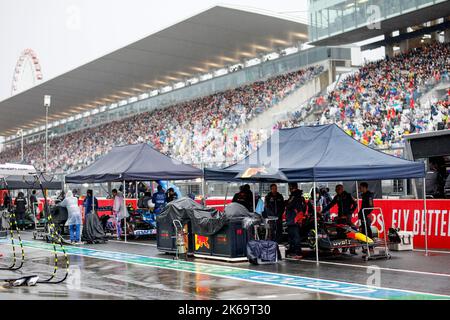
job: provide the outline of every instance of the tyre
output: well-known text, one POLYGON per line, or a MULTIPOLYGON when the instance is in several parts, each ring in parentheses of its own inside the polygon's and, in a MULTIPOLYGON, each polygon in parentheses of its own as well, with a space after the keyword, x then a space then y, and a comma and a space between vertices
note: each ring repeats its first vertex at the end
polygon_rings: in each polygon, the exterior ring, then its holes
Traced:
POLYGON ((316 247, 316 234, 315 229, 311 229, 308 233, 307 239, 309 246, 311 249, 315 249, 316 247))

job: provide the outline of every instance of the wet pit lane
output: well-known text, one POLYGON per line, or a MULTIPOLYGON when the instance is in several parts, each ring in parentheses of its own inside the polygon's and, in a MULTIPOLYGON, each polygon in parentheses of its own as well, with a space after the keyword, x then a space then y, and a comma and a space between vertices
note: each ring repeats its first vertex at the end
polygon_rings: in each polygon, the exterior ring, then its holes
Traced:
MULTIPOLYGON (((372 298, 403 298, 398 292, 371 296, 358 295, 358 291, 354 291, 350 294, 323 290, 311 290, 300 287, 290 287, 271 280, 280 274, 296 276, 302 279, 293 279, 299 284, 305 276, 316 281, 344 281, 345 283, 365 285, 373 272, 368 272, 368 266, 376 264, 381 266, 379 285, 384 288, 395 288, 400 290, 411 290, 417 294, 407 296, 407 298, 421 298, 421 292, 450 296, 450 274, 446 267, 450 261, 450 254, 438 255, 427 269, 426 263, 430 257, 424 258, 420 252, 395 254, 392 260, 366 264, 357 259, 345 257, 329 260, 330 264, 322 264, 318 266, 312 261, 284 261, 274 265, 252 266, 247 263, 227 263, 197 259, 188 266, 173 267, 172 256, 159 253, 152 241, 125 244, 113 241, 104 244, 79 246, 81 249, 69 247, 71 265, 68 279, 64 283, 56 285, 40 284, 34 287, 0 287, 0 299, 137 299, 170 300, 235 299, 243 300, 252 299, 345 299, 372 298), (418 261, 416 270, 401 269, 413 261, 418 261), (244 272, 256 272, 251 278, 241 277, 244 272), (106 254, 120 253, 125 256, 110 257, 106 254), (205 265, 212 266, 217 270, 203 270, 205 265), (221 268, 231 273, 220 273, 221 268), (132 260, 138 258, 143 261, 132 260)), ((20 271, 0 271, 0 278, 9 278, 22 275, 38 274, 42 279, 51 274, 53 262, 52 252, 39 248, 45 244, 42 240, 33 242, 25 233, 26 245, 26 263, 20 271)), ((10 261, 10 246, 2 242, 0 249, 4 256, 1 260, 1 265, 7 265, 10 261)), ((62 254, 59 254, 59 278, 64 274, 62 254)))
MULTIPOLYGON (((39 284, 34 287, 0 287, 0 299, 138 299, 171 300, 218 299, 222 300, 236 299, 335 299, 339 296, 317 293, 303 292, 286 288, 255 284, 245 285, 240 281, 187 272, 145 267, 144 266, 80 256, 70 256, 70 275, 64 283, 55 285, 45 284, 39 284)), ((19 272, 0 271, 0 278, 6 278, 24 275, 39 274, 43 279, 51 274, 53 259, 50 252, 44 252, 48 257, 42 258, 43 254, 42 250, 27 249, 28 259, 23 269, 19 272)), ((63 270, 59 270, 59 275, 64 274, 63 270)))

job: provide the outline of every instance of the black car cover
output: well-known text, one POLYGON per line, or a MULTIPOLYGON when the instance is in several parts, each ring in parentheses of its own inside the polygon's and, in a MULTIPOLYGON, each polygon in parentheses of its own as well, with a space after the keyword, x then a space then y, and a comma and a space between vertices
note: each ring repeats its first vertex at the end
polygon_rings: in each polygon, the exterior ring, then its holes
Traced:
POLYGON ((229 221, 243 220, 245 218, 258 218, 259 220, 259 215, 251 212, 244 206, 242 204, 235 202, 233 202, 229 204, 225 207, 224 214, 226 220, 229 221))
POLYGON ((157 223, 171 224, 175 219, 179 220, 184 224, 191 221, 192 231, 197 234, 207 235, 212 235, 220 231, 224 225, 231 221, 242 220, 246 218, 258 218, 258 215, 250 212, 243 206, 237 203, 232 203, 228 205, 223 213, 213 208, 206 207, 189 198, 185 197, 169 203, 157 218, 157 223))
POLYGON ((209 208, 202 205, 189 198, 185 197, 169 203, 157 218, 158 223, 172 224, 173 220, 179 220, 184 224, 190 221, 191 223, 193 232, 198 234, 207 235, 212 235, 218 232, 223 226, 225 222, 223 218, 223 214, 213 208, 209 208))
POLYGON ((83 241, 85 241, 89 243, 96 243, 103 242, 106 240, 106 236, 102 226, 97 215, 98 214, 92 213, 87 215, 86 214, 85 221, 82 232, 82 237, 83 241))

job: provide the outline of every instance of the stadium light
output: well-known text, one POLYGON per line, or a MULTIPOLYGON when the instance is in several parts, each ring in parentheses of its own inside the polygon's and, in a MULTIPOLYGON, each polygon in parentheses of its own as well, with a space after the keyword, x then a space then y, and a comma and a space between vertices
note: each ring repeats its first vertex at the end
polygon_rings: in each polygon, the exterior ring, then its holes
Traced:
POLYGON ((44 106, 46 110, 45 127, 45 147, 44 151, 45 153, 45 157, 44 172, 46 172, 48 167, 48 110, 51 104, 51 96, 49 95, 44 95, 44 106))
POLYGON ((224 57, 220 57, 220 59, 224 60, 222 61, 231 62, 237 62, 238 60, 234 58, 228 57, 222 56, 224 57))
POLYGON ((51 103, 51 96, 49 95, 44 95, 44 107, 50 107, 51 103))

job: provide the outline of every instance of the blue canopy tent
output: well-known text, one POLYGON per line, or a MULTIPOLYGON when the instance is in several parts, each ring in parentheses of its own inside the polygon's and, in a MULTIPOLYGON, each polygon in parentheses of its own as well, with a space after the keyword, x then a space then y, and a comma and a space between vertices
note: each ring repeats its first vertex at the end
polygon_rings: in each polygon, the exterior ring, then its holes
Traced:
POLYGON ((77 184, 88 183, 119 182, 124 181, 145 181, 168 180, 187 180, 199 178, 203 176, 202 170, 173 159, 157 151, 147 144, 135 144, 115 147, 108 153, 100 158, 92 164, 82 170, 66 176, 66 183, 73 183, 77 184))
MULTIPOLYGON (((190 165, 185 164, 177 160, 171 158, 157 151, 147 144, 135 144, 115 147, 108 153, 97 160, 92 164, 81 170, 65 177, 66 183, 82 184, 87 183, 122 182, 125 187, 125 181, 146 181, 169 180, 189 180, 203 177, 203 171, 190 165)), ((125 242, 126 240, 126 231, 125 233, 125 242)))
MULTIPOLYGON (((335 124, 330 125, 308 126, 277 130, 255 152, 233 165, 220 169, 205 169, 205 179, 219 181, 239 181, 235 175, 249 167, 268 167, 277 169, 285 175, 289 182, 314 182, 314 190, 317 182, 346 181, 379 180, 425 178, 425 163, 410 161, 386 154, 368 147, 355 140, 335 124)), ((316 221, 316 258, 318 262, 317 237, 317 218, 316 221)))
POLYGON ((425 177, 425 168, 424 163, 410 161, 386 154, 368 147, 355 140, 336 125, 309 126, 278 130, 253 153, 235 164, 221 169, 205 169, 205 179, 219 181, 236 181, 235 176, 240 172, 251 166, 271 167, 280 171, 287 177, 289 182, 321 182, 367 180, 378 180, 420 178, 425 177))

